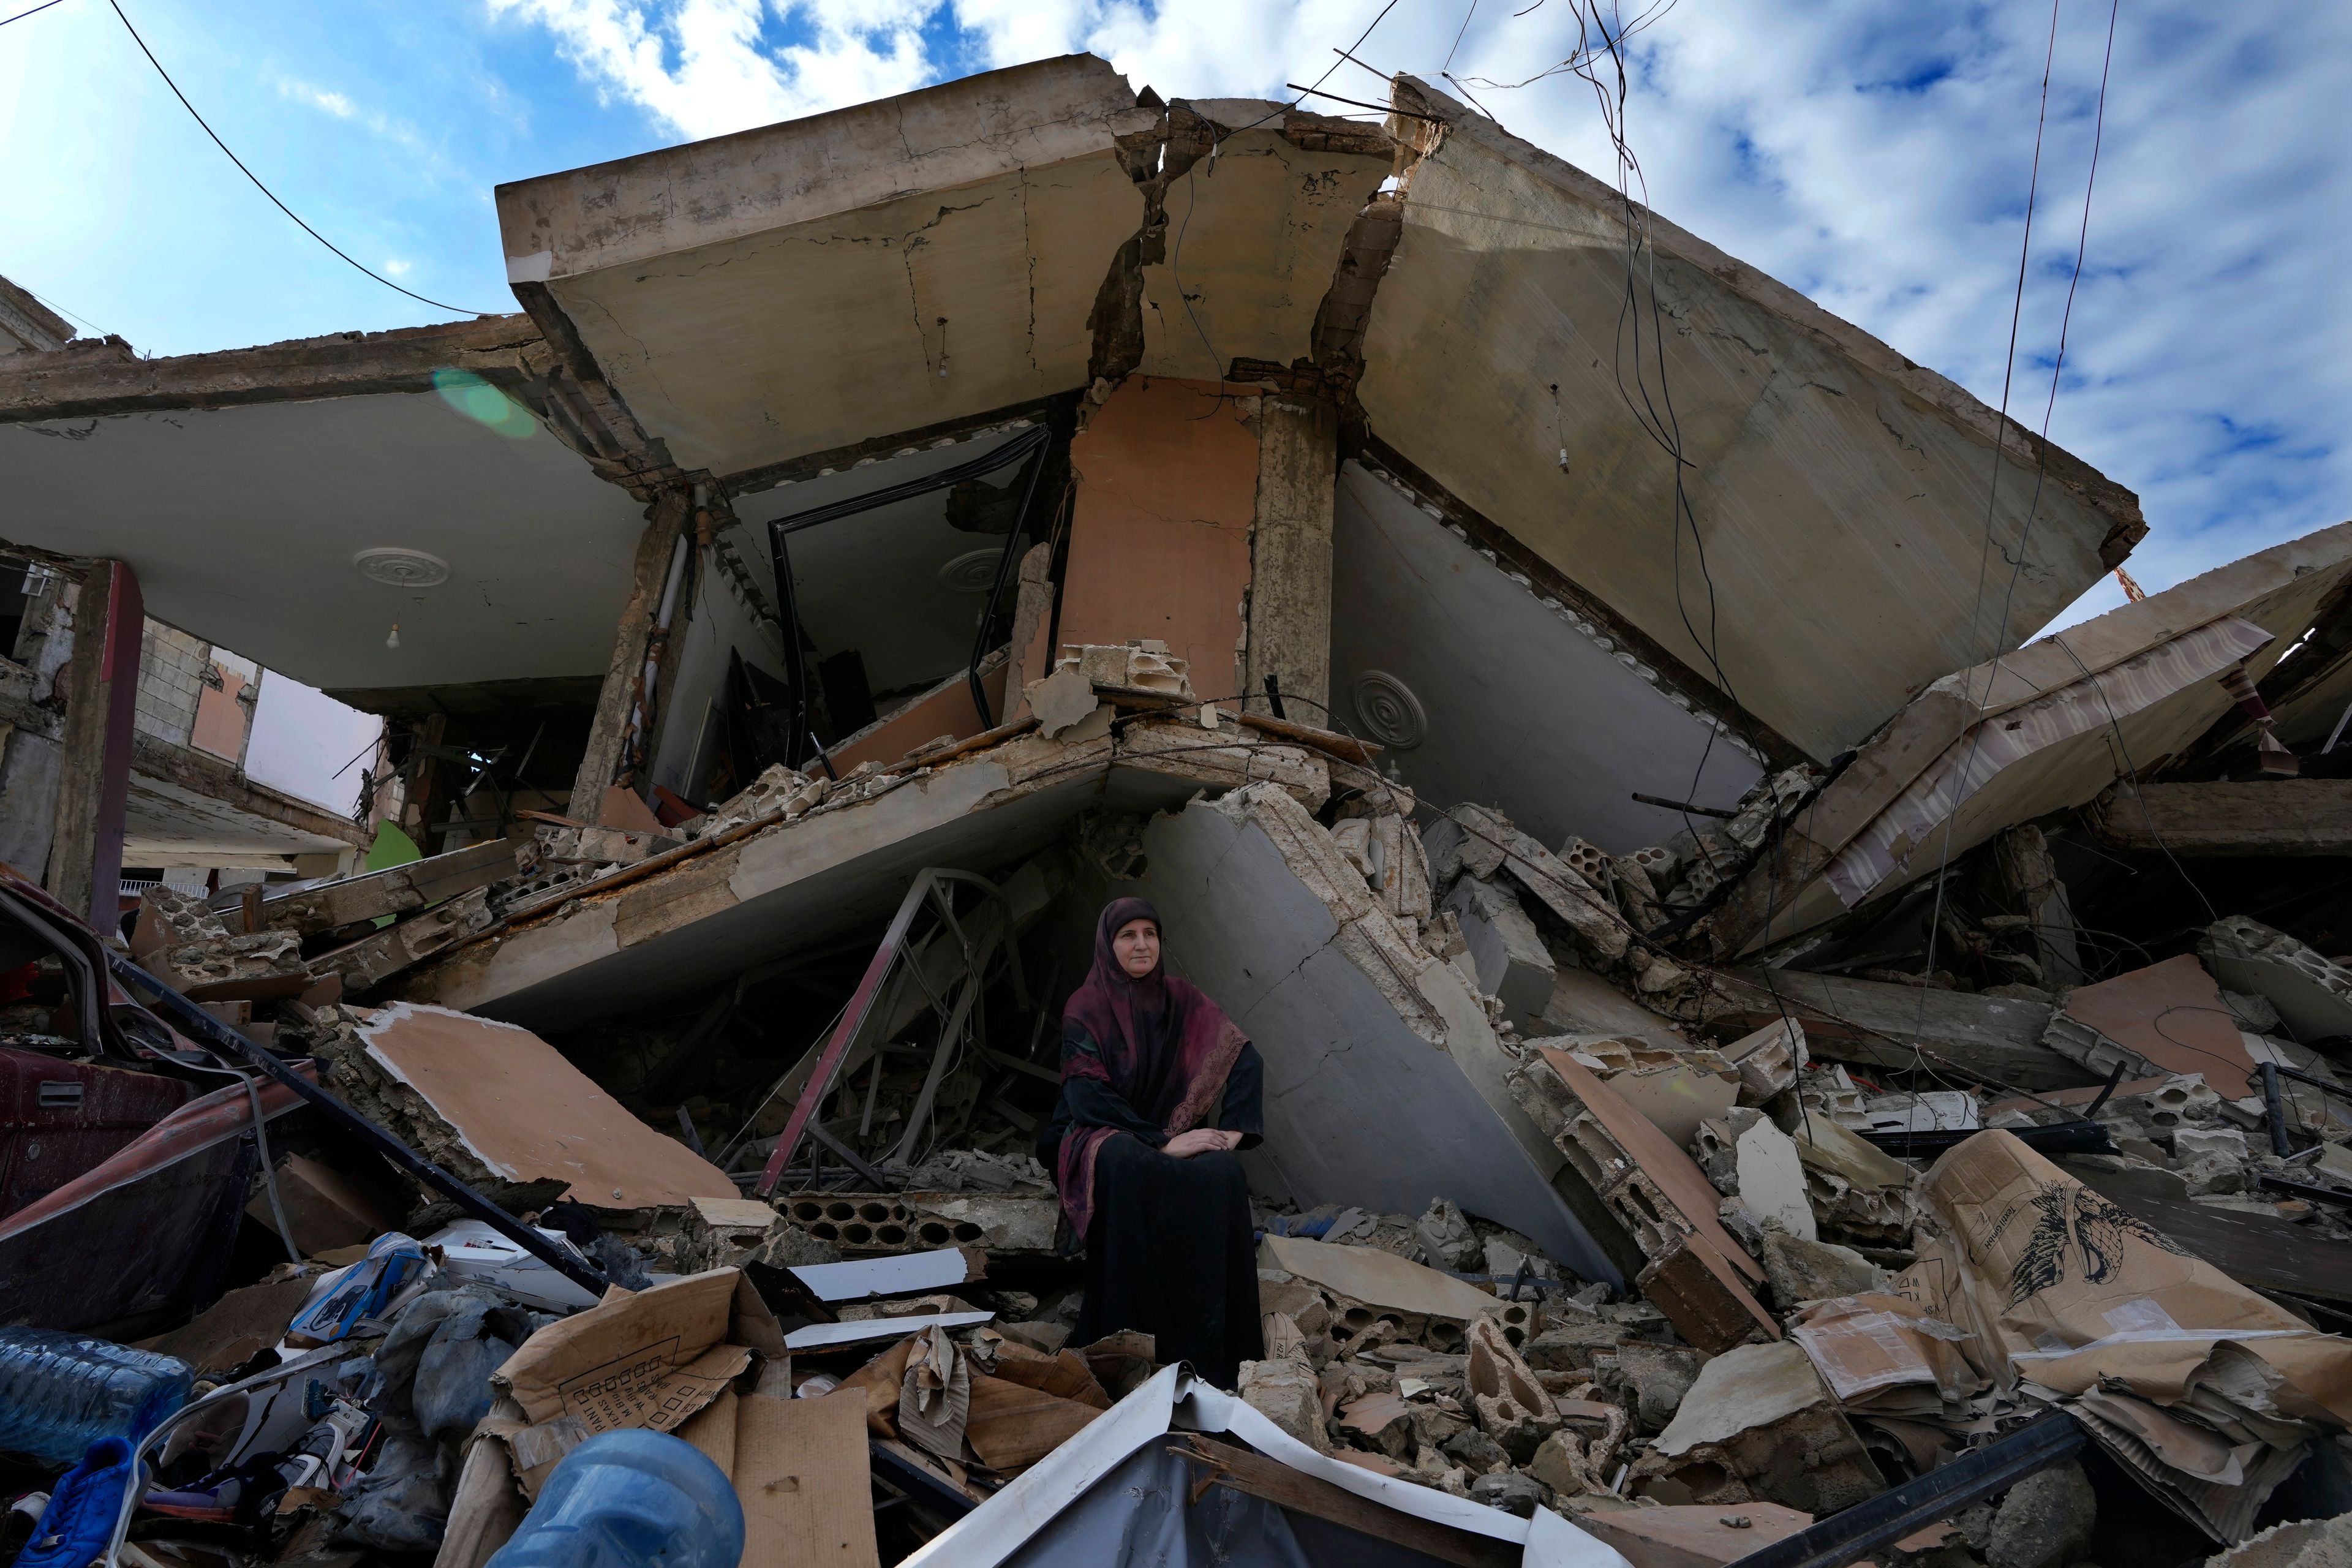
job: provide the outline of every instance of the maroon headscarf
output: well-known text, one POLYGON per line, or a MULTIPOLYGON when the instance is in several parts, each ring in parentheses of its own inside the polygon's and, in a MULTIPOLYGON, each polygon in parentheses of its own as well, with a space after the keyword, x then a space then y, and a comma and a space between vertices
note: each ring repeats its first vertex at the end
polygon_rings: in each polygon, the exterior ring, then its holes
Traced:
MULTIPOLYGON (((1221 1106, 1228 1075, 1246 1039, 1227 1016, 1195 985, 1166 974, 1164 959, 1142 978, 1128 976, 1114 950, 1113 938, 1124 925, 1139 919, 1161 925, 1154 906, 1145 899, 1125 897, 1106 906, 1097 921, 1093 965, 1087 978, 1065 1005, 1064 1016, 1081 1025, 1097 1044, 1099 1057, 1073 1056, 1065 1061, 1065 1075, 1101 1079, 1144 1119, 1162 1118, 1163 1132, 1171 1138, 1199 1125, 1221 1106)), ((1077 1237, 1086 1237, 1093 1211, 1095 1163, 1100 1148, 1116 1129, 1073 1127, 1059 1145, 1056 1175, 1062 1206, 1077 1237)))

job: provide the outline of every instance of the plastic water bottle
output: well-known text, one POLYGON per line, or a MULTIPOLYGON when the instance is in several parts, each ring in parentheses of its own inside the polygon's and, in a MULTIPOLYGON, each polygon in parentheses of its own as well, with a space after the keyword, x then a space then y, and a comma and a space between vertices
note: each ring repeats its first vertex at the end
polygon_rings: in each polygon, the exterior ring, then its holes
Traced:
POLYGON ((80 1459, 92 1443, 111 1436, 139 1440, 185 1404, 193 1380, 192 1369, 184 1361, 88 1336, 21 1327, 0 1328, 0 1447, 52 1464, 70 1464, 80 1459))
POLYGON ((593 1435, 558 1463, 515 1535, 489 1561, 485 1568, 738 1568, 746 1537, 741 1506, 725 1472, 692 1445, 667 1434, 632 1427, 593 1435))

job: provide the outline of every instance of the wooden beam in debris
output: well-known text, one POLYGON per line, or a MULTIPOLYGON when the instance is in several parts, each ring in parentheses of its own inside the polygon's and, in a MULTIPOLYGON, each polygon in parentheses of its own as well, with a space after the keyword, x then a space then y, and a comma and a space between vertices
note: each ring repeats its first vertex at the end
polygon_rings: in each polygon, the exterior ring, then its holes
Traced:
POLYGON ((511 841, 500 838, 379 871, 317 885, 264 900, 260 908, 263 926, 309 934, 326 931, 362 921, 420 910, 517 874, 517 848, 511 841))
POLYGON ((2335 1302, 2352 1302, 2352 1245, 2315 1237, 2306 1227, 2287 1219, 2143 1195, 2111 1183, 2090 1181, 2120 1206, 2160 1230, 2188 1250, 2249 1288, 2335 1302))
POLYGON ((2123 849, 2168 850, 2180 856, 2352 856, 2352 780, 2288 778, 2252 782, 2144 784, 2135 792, 2126 782, 2111 786, 2085 814, 2095 835, 2110 847, 2123 849))
POLYGON ((1717 998, 1706 1013, 1708 1024, 1747 1029, 1780 1020, 1784 1007, 1803 1024, 1809 1054, 1817 1058, 1891 1068, 1950 1065, 1998 1083, 2032 1091, 2088 1084, 2097 1077, 2041 1042, 2053 1009, 2040 1003, 1784 970, 1736 972, 1718 978, 1717 998), (1941 1059, 1921 1063, 1913 1051, 1914 1043, 1941 1059))

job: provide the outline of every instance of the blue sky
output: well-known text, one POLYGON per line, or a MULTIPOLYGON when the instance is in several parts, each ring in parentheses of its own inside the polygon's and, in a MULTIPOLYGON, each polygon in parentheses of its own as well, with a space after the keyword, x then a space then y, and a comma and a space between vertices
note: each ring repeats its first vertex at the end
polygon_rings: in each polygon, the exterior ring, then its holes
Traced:
MULTIPOLYGON (((1179 8, 1087 0, 121 0, 152 48, 224 137, 299 213, 361 259, 424 294, 470 309, 513 310, 502 276, 490 188, 498 182, 636 153, 1074 48, 1091 48, 1167 96, 1264 95, 1319 76, 1381 9, 1381 0, 1198 0, 1179 8)), ((2120 15, 2086 270, 2076 300, 2053 437, 2141 494, 2153 531, 2129 567, 2149 589, 2352 514, 2352 321, 2341 258, 2352 174, 2341 150, 2352 81, 2352 8, 2262 1, 2231 7, 2127 1, 2120 15)), ((1925 5, 1911 0, 1679 0, 1635 37, 1630 135, 1660 211, 1994 401, 2000 389, 2049 13, 2042 4, 1925 5)), ((12 187, 0 270, 94 329, 165 354, 446 318, 352 271, 267 205, 173 100, 102 0, 67 1, 0 29, 0 138, 12 187)), ((1607 177, 1612 168, 1589 88, 1560 75, 1511 87, 1567 52, 1569 0, 1400 0, 1358 52, 1375 67, 1434 77, 1446 65, 1509 128, 1607 177)), ((2011 412, 2038 426, 2081 212, 2107 6, 2063 3, 2011 412)), ((1330 89, 1375 98, 1372 76, 1341 63, 1330 89)), ((2118 601, 2110 584, 2081 609, 2118 601)))

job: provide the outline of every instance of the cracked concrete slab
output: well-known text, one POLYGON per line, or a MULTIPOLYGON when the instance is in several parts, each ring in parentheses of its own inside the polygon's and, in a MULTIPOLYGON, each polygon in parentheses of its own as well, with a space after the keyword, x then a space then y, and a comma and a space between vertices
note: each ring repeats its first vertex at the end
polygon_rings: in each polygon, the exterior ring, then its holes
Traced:
POLYGON ((1216 382, 1243 356, 1285 364, 1309 354, 1316 314, 1332 281, 1349 227, 1393 167, 1393 153, 1302 147, 1286 131, 1288 113, 1283 104, 1240 99, 1182 103, 1214 125, 1215 157, 1197 159, 1167 186, 1162 201, 1167 224, 1162 259, 1142 267, 1143 373, 1216 382))
POLYGON ((1719 629, 1711 648, 1697 638, 1707 600, 1684 520, 1677 555, 1674 464, 1629 405, 1631 331, 1621 333, 1626 261, 1621 204, 1615 191, 1408 77, 1398 79, 1398 104, 1437 121, 1394 121, 1424 154, 1407 171, 1402 236, 1372 301, 1358 396, 1376 437, 1707 679, 1727 670, 1738 703, 1819 761, 1858 742, 1923 683, 2023 639, 2111 569, 2145 531, 2136 497, 2063 451, 2048 449, 2048 484, 2034 486, 2040 443, 2014 426, 2005 430, 1994 542, 2013 552, 2032 495, 2042 496, 2015 594, 1979 612, 1974 599, 1999 417, 1956 385, 1654 214, 1645 217, 1655 257, 1657 312, 1642 293, 1644 363, 1654 365, 1662 337, 1719 629))
POLYGON ((402 997, 553 1030, 690 992, 888 917, 916 870, 938 865, 990 874, 1032 857, 1079 813, 1098 805, 1140 814, 1174 807, 1204 789, 1223 790, 1255 778, 1319 807, 1330 789, 1326 763, 1302 747, 1230 744, 1192 725, 1162 721, 1129 725, 1119 735, 1067 744, 1026 734, 935 767, 908 768, 903 776, 877 775, 874 794, 828 805, 605 888, 593 882, 558 902, 535 907, 430 960, 401 982, 402 997))
POLYGON ((888 432, 932 426, 1085 385, 1093 337, 1087 320, 1112 258, 1141 225, 1145 203, 1121 160, 1118 141, 1159 122, 1107 61, 1076 55, 969 78, 886 100, 499 187, 499 203, 510 278, 521 291, 544 290, 637 418, 686 467, 730 476, 888 432))
POLYGON ((1617 1279, 1621 1276, 1550 1184, 1564 1160, 1510 1096, 1506 1080, 1513 1063, 1466 984, 1385 913, 1343 851, 1291 795, 1263 783, 1154 818, 1142 837, 1148 868, 1139 885, 1183 939, 1177 959, 1185 975, 1213 994, 1265 1057, 1267 1140, 1255 1175, 1307 1205, 1328 1202, 1418 1214, 1437 1195, 1525 1234, 1586 1278, 1617 1279))

